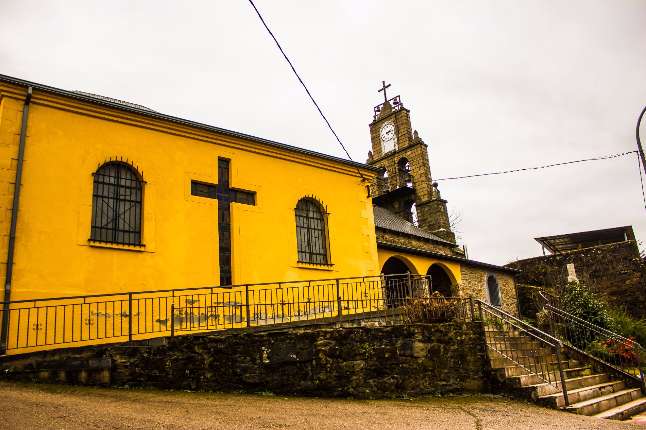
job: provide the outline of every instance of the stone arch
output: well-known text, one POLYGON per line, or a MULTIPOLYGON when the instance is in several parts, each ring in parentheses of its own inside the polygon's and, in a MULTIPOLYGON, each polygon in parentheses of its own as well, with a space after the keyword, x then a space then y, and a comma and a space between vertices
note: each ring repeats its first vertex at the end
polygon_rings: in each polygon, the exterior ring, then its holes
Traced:
POLYGON ((412 296, 412 291, 409 284, 409 275, 417 273, 413 264, 407 258, 397 255, 388 258, 382 267, 381 272, 384 276, 385 305, 390 308, 400 306, 404 303, 406 298, 412 296))
POLYGON ((457 295, 456 286, 457 284, 450 270, 440 263, 433 263, 428 269, 426 275, 430 278, 431 282, 430 287, 432 292, 437 291, 445 297, 451 297, 457 295))
POLYGON ((486 281, 487 295, 489 299, 489 303, 493 306, 500 307, 502 303, 501 302, 501 296, 499 284, 497 279, 495 275, 489 274, 487 277, 486 281))
POLYGON ((393 255, 386 260, 383 265, 381 269, 381 273, 385 275, 400 275, 408 273, 417 274, 417 271, 413 263, 405 257, 398 255, 393 255))

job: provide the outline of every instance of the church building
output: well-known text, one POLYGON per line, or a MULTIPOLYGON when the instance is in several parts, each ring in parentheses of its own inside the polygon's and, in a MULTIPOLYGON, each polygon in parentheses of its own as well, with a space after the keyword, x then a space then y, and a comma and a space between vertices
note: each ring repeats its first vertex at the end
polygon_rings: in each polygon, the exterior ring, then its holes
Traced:
POLYGON ((410 111, 403 106, 400 97, 386 98, 376 107, 369 127, 372 148, 366 165, 249 135, 159 113, 147 107, 94 94, 60 89, 0 74, 0 274, 5 280, 4 301, 189 288, 410 273, 431 279, 431 289, 447 296, 474 296, 515 312, 514 270, 467 259, 455 240, 447 213, 447 207, 431 177, 427 146, 411 125, 410 111))

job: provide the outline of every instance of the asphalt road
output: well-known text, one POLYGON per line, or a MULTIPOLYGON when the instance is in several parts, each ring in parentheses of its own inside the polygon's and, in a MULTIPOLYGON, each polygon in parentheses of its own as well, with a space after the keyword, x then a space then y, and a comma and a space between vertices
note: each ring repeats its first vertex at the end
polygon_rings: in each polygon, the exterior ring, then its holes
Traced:
POLYGON ((494 396, 434 397, 410 400, 366 401, 311 398, 290 398, 268 395, 213 394, 126 389, 107 389, 46 385, 33 385, 0 383, 0 429, 262 429, 381 429, 435 429, 505 430, 520 429, 645 429, 635 424, 595 419, 539 407, 531 404, 494 396))

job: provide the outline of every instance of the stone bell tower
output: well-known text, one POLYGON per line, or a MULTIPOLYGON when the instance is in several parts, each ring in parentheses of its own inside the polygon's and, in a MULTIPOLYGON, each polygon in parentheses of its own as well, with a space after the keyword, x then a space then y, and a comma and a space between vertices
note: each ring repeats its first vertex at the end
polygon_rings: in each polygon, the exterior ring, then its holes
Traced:
POLYGON ((371 192, 374 204, 384 207, 415 224, 420 228, 455 244, 455 234, 451 231, 446 205, 447 201, 442 199, 436 183, 432 183, 427 146, 412 128, 410 118, 410 111, 403 106, 399 95, 389 99, 386 94, 386 89, 391 86, 382 81, 382 87, 379 91, 384 93, 384 102, 374 107, 373 121, 369 124, 372 148, 369 153, 367 163, 381 168, 381 174, 371 186, 371 192))

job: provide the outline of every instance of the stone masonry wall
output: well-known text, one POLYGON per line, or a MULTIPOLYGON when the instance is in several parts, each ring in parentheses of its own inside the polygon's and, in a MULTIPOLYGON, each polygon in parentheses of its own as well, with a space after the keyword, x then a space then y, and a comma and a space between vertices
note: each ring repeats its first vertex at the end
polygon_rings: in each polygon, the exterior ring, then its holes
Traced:
POLYGON ((500 292, 502 309, 512 314, 517 314, 517 300, 514 277, 510 274, 502 272, 490 271, 485 269, 461 265, 461 282, 459 288, 459 293, 461 297, 466 297, 470 296, 484 301, 489 303, 487 288, 487 276, 492 273, 497 279, 500 292))
POLYGON ((51 351, 31 354, 21 358, 8 357, 0 365, 0 374, 5 379, 59 382, 168 389, 219 391, 273 392, 283 394, 326 396, 350 396, 360 398, 379 398, 468 391, 481 391, 487 389, 489 371, 482 328, 479 323, 440 323, 403 326, 317 329, 298 329, 230 334, 200 334, 170 338, 158 345, 119 345, 51 351))
POLYGON ((447 255, 463 255, 456 251, 456 246, 451 246, 451 245, 432 242, 411 236, 397 233, 377 228, 376 231, 377 242, 383 242, 406 247, 411 247, 433 252, 441 253, 447 255))
POLYGON ((518 283, 555 288, 566 283, 568 274, 567 269, 567 264, 573 264, 578 279, 590 289, 601 296, 612 306, 625 309, 635 317, 642 318, 646 316, 646 265, 640 256, 636 243, 632 240, 619 243, 598 246, 560 254, 544 256, 517 261, 506 265, 522 271, 517 277, 518 283))

